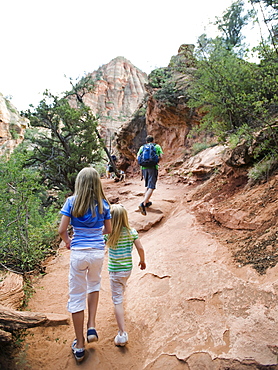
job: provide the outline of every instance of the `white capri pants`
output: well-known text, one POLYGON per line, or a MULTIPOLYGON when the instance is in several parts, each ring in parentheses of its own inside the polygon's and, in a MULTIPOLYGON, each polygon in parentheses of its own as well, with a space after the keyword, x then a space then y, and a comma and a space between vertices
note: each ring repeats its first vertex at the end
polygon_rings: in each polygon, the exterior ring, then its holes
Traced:
POLYGON ((109 272, 110 282, 112 297, 113 302, 115 305, 120 304, 123 302, 123 297, 127 282, 128 278, 130 277, 131 271, 130 269, 129 271, 109 272))
POLYGON ((70 260, 69 281, 69 298, 67 308, 70 313, 75 313, 86 309, 86 298, 88 293, 94 292, 100 290, 101 277, 101 273, 103 264, 104 256, 104 250, 92 249, 84 249, 82 250, 71 250, 70 260))

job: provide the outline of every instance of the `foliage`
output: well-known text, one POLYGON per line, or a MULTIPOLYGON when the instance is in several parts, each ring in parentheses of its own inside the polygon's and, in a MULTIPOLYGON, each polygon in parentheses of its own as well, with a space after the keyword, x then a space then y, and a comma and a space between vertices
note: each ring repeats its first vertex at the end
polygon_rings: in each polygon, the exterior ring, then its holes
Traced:
MULTIPOLYGON (((277 44, 278 30, 278 26, 277 22, 278 18, 278 1, 276 0, 249 0, 255 10, 254 4, 258 4, 259 5, 260 13, 263 19, 263 21, 268 31, 269 35, 269 40, 273 47, 276 51, 276 53, 278 53, 277 44)), ((257 22, 259 23, 258 19, 257 17, 257 22)))
POLYGON ((72 90, 66 92, 65 94, 65 98, 73 97, 74 99, 76 98, 79 103, 83 103, 83 99, 85 95, 89 93, 94 91, 95 87, 95 83, 92 78, 91 75, 87 74, 89 75, 84 76, 79 80, 78 80, 74 83, 72 78, 70 78, 70 83, 72 87, 72 90))
POLYGON ((215 143, 201 142, 197 142, 199 143, 194 143, 192 146, 192 155, 195 155, 204 150, 208 148, 212 147, 216 145, 215 143))
POLYGON ((155 88, 156 90, 153 95, 155 99, 162 102, 166 105, 170 106, 176 105, 178 101, 178 97, 185 94, 184 87, 181 87, 177 78, 174 77, 175 69, 167 67, 168 68, 160 68, 153 71, 151 73, 148 77, 149 82, 148 84, 151 88, 155 88))
POLYGON ((178 97, 184 93, 177 87, 177 85, 175 81, 168 80, 165 84, 164 84, 162 88, 157 91, 154 95, 154 98, 165 103, 165 105, 171 106, 176 105, 178 101, 178 97))
POLYGON ((0 166, 0 231, 1 235, 0 244, 0 254, 1 268, 5 267, 22 273, 33 270, 39 267, 41 262, 52 250, 50 246, 57 235, 57 226, 55 222, 57 217, 57 212, 51 207, 42 206, 48 195, 45 188, 42 184, 38 172, 30 168, 24 168, 25 158, 27 153, 16 150, 7 161, 2 159, 0 166))
POLYGON ((148 79, 148 85, 152 87, 153 88, 162 88, 167 81, 171 78, 171 70, 168 68, 159 68, 154 70, 149 74, 148 79))
POLYGON ((133 116, 136 118, 138 118, 145 117, 147 109, 145 104, 143 104, 134 112, 133 116))
POLYGON ((243 124, 236 132, 231 134, 229 137, 228 141, 231 148, 233 149, 239 144, 243 141, 246 142, 247 146, 250 146, 252 142, 253 138, 253 131, 247 124, 243 124))
MULTIPOLYGON (((220 141, 228 141, 233 148, 244 140, 247 145, 254 144, 253 137, 259 135, 259 139, 252 150, 253 159, 260 160, 269 155, 276 157, 278 150, 278 133, 276 127, 278 111, 278 55, 274 37, 267 41, 263 40, 254 50, 257 54, 259 63, 250 63, 245 58, 248 51, 242 43, 242 29, 255 14, 254 8, 252 12, 243 13, 244 9, 244 2, 240 0, 233 3, 231 7, 215 22, 222 35, 213 39, 204 34, 199 37, 195 56, 197 60, 197 66, 193 81, 188 89, 189 99, 188 105, 204 114, 198 131, 212 132, 217 135, 220 141)), ((264 16, 265 23, 272 25, 272 35, 275 34, 275 20, 277 20, 277 1, 255 0, 250 3, 260 3, 262 12, 262 3, 272 7, 273 13, 268 19, 264 16)))
MULTIPOLYGON (((46 91, 45 96, 34 111, 29 110, 26 114, 30 121, 32 128, 38 128, 37 134, 30 138, 31 145, 33 152, 28 161, 28 165, 37 166, 43 179, 47 184, 49 188, 61 190, 67 189, 73 191, 76 174, 84 167, 99 161, 101 157, 101 147, 99 139, 96 132, 97 121, 93 114, 90 112, 90 108, 81 103, 77 108, 71 106, 68 99, 64 98, 59 98, 46 91)), ((82 95, 86 89, 85 88, 79 93, 82 100, 82 95)))
POLYGON ((278 157, 276 156, 277 157, 270 156, 268 155, 259 162, 254 165, 249 171, 248 174, 249 181, 249 185, 253 185, 258 182, 262 181, 267 180, 272 173, 278 168, 278 157))
POLYGON ((271 118, 278 110, 277 92, 278 84, 277 74, 278 70, 278 64, 272 62, 270 49, 267 54, 263 54, 266 59, 262 59, 260 64, 249 63, 240 58, 232 51, 227 50, 219 39, 209 40, 209 46, 205 46, 207 52, 210 56, 199 60, 194 82, 189 90, 190 99, 189 104, 192 108, 201 107, 202 111, 207 113, 200 128, 212 130, 223 140, 229 135, 236 132, 240 128, 245 125, 251 128, 253 131, 265 126, 267 122, 271 122, 271 118))
POLYGON ((223 35, 222 39, 223 39, 225 46, 228 50, 232 50, 233 47, 241 45, 241 43, 244 37, 242 33, 243 27, 248 24, 249 19, 252 17, 253 13, 252 11, 249 11, 245 14, 243 14, 244 6, 244 1, 238 0, 233 3, 226 11, 223 15, 222 18, 216 17, 216 21, 215 24, 222 33, 223 35))

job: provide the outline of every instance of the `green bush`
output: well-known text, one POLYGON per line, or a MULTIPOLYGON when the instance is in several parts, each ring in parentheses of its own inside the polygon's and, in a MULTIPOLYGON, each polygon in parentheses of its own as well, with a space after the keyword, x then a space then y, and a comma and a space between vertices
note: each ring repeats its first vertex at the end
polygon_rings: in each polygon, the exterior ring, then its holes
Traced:
POLYGON ((0 243, 0 259, 1 263, 0 268, 8 268, 21 273, 28 272, 40 267, 41 261, 49 254, 53 252, 52 246, 53 240, 57 240, 57 211, 51 206, 47 205, 48 194, 37 172, 32 169, 24 167, 26 153, 21 153, 16 150, 8 161, 2 160, 0 167, 0 232, 1 236, 0 243))
POLYGON ((213 143, 201 142, 199 143, 194 143, 192 146, 192 155, 195 155, 202 151, 206 149, 214 146, 218 144, 213 143))
POLYGON ((166 68, 168 67, 164 68, 159 68, 154 70, 149 74, 148 79, 148 85, 154 88, 162 88, 167 81, 171 78, 171 72, 170 68, 166 68))
POLYGON ((223 140, 232 134, 236 134, 243 126, 248 127, 254 132, 264 127, 271 122, 272 117, 278 112, 278 104, 277 93, 278 85, 277 74, 278 70, 277 55, 270 50, 265 50, 259 49, 260 53, 260 63, 258 64, 248 62, 239 57, 235 52, 225 49, 220 40, 216 39, 210 42, 209 56, 198 59, 198 67, 196 72, 194 81, 189 89, 189 106, 193 108, 198 108, 205 113, 200 126, 204 130, 211 130, 223 140))
POLYGON ((249 181, 249 185, 253 185, 261 181, 268 180, 269 176, 278 168, 278 158, 276 157, 267 157, 257 163, 249 170, 248 175, 249 181))

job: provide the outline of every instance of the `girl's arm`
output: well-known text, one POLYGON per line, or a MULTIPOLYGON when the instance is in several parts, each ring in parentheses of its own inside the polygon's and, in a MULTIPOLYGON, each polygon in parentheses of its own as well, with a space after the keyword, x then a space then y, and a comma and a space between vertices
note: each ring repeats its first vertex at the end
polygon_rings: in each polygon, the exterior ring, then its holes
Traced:
POLYGON ((135 239, 137 240, 134 240, 134 244, 136 248, 140 258, 140 263, 139 261, 138 267, 139 265, 141 270, 142 270, 146 268, 145 257, 145 255, 143 247, 139 239, 135 239))
POLYGON ((70 249, 71 239, 68 234, 68 226, 70 221, 70 217, 63 215, 62 216, 59 228, 58 229, 59 234, 66 245, 65 245, 67 249, 70 249))
POLYGON ((104 220, 104 225, 102 233, 105 234, 110 234, 112 231, 111 219, 106 219, 108 220, 104 220))

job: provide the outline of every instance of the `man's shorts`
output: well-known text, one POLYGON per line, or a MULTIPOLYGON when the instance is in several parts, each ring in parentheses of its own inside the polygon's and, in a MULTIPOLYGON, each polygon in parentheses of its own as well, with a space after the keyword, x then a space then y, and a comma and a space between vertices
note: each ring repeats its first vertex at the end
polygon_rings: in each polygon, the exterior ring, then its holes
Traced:
POLYGON ((69 312, 72 313, 78 312, 86 309, 86 298, 88 293, 94 292, 100 290, 101 274, 102 267, 104 258, 104 250, 92 249, 84 249, 82 250, 71 250, 70 260, 69 281, 69 298, 67 307, 69 312))
POLYGON ((129 271, 109 272, 110 282, 112 297, 113 302, 115 305, 120 304, 123 302, 123 297, 127 282, 128 278, 130 277, 131 271, 130 269, 129 271))
POLYGON ((156 188, 156 184, 158 176, 158 171, 155 167, 153 168, 142 169, 142 173, 145 181, 145 187, 152 189, 154 189, 156 188))

